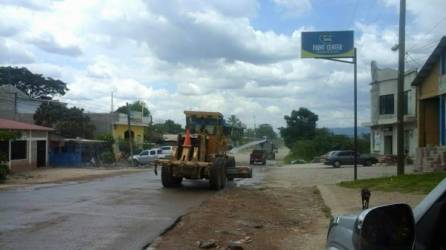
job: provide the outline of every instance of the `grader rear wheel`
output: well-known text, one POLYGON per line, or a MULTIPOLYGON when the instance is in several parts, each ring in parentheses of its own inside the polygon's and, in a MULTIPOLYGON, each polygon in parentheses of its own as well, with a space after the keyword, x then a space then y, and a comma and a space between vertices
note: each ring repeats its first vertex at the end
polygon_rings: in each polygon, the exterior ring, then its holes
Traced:
POLYGON ((161 170, 161 175, 162 183, 165 188, 169 188, 176 187, 180 186, 182 179, 181 177, 174 177, 172 172, 172 167, 163 166, 161 170))

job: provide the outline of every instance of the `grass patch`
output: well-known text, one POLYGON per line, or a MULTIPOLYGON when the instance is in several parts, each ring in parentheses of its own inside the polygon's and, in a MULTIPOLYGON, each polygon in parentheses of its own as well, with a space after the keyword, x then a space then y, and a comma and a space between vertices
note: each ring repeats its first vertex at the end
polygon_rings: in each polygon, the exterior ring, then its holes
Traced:
POLYGON ((347 188, 363 188, 365 187, 371 190, 390 191, 395 191, 405 193, 421 193, 425 194, 430 192, 434 187, 446 177, 446 172, 434 172, 432 173, 414 174, 399 176, 377 178, 367 179, 355 181, 344 181, 337 184, 347 188))
POLYGON ((321 209, 324 214, 326 218, 331 219, 333 218, 331 209, 324 203, 319 189, 318 190, 317 186, 314 186, 313 189, 313 194, 319 197, 323 204, 322 205, 321 209))

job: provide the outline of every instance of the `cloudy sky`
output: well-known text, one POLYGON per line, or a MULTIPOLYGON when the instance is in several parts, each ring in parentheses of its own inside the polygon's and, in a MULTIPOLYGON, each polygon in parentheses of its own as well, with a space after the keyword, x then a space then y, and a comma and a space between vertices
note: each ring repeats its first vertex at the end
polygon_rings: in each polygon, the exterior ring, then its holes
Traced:
MULTIPOLYGON (((352 103, 353 65, 310 59, 300 59, 300 35, 302 31, 327 30, 354 30, 359 63, 358 70, 359 92, 359 123, 368 121, 370 112, 369 103, 370 61, 375 59, 380 67, 396 67, 397 54, 389 49, 398 42, 398 0, 270 0, 260 1, 194 0, 160 1, 136 0, 68 0, 64 1, 36 0, 0 0, 0 65, 24 66, 35 72, 66 81, 70 90, 64 97, 57 97, 70 105, 79 106, 90 112, 108 112, 111 108, 111 91, 115 96, 115 107, 128 101, 143 100, 148 104, 156 122, 169 119, 184 123, 184 109, 218 111, 226 115, 235 114, 250 127, 255 123, 271 123, 276 128, 284 125, 283 116, 302 106, 307 107, 320 116, 319 126, 340 127, 351 126, 353 121, 352 103)), ((442 35, 446 35, 446 2, 442 0, 408 0, 407 15, 407 66, 412 68, 421 66, 442 35)))

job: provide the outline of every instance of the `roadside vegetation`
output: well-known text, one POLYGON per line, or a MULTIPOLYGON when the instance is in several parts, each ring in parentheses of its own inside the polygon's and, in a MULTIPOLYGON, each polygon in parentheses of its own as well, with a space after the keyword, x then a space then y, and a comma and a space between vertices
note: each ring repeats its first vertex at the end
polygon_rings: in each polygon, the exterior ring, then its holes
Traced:
POLYGON ((446 172, 434 172, 432 173, 414 174, 398 176, 377 178, 367 179, 355 181, 344 181, 337 184, 342 187, 351 188, 367 188, 371 190, 389 191, 393 191, 405 193, 421 193, 426 194, 430 192, 434 187, 446 177, 446 172))
MULTIPOLYGON (((284 159, 286 163, 289 163, 296 160, 312 161, 314 159, 330 151, 337 150, 353 150, 353 138, 343 135, 334 134, 326 128, 317 128, 318 115, 306 108, 302 107, 297 110, 293 110, 290 116, 284 116, 287 126, 280 129, 280 133, 284 140, 285 144, 290 150, 289 154, 284 159)), ((370 143, 368 134, 363 134, 358 137, 358 151, 361 153, 365 153, 369 151, 370 143)))

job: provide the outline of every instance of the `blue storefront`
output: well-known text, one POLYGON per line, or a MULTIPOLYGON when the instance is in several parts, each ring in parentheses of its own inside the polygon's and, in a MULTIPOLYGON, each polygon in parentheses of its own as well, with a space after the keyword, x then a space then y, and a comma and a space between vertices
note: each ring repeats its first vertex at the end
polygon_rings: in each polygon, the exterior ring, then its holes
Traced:
POLYGON ((92 159, 97 159, 100 153, 104 150, 105 146, 104 141, 97 140, 75 139, 58 139, 56 140, 51 140, 49 146, 50 144, 49 155, 49 164, 52 166, 76 167, 88 165, 92 159))

